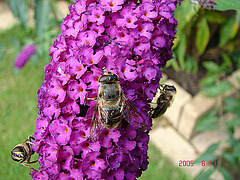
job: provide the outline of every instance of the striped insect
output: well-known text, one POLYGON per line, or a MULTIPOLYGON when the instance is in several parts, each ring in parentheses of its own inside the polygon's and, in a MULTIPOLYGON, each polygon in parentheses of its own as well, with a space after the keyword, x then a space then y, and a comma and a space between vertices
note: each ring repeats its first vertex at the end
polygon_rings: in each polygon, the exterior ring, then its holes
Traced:
POLYGON ((151 108, 148 114, 151 118, 156 118, 162 116, 166 111, 169 106, 173 103, 176 92, 176 88, 174 86, 166 85, 160 85, 160 95, 157 100, 157 106, 155 108, 151 108))
POLYGON ((100 84, 98 91, 98 96, 96 100, 96 103, 92 118, 92 130, 90 135, 93 140, 94 134, 98 134, 103 128, 112 129, 118 127, 121 123, 124 117, 128 123, 138 129, 145 131, 147 130, 147 125, 145 120, 139 112, 131 102, 126 96, 126 95, 122 93, 120 83, 119 76, 109 71, 105 70, 105 73, 101 76, 100 76, 98 80, 100 84))
POLYGON ((38 160, 30 162, 31 157, 34 153, 34 152, 31 147, 31 145, 35 145, 30 141, 34 140, 34 137, 30 136, 29 136, 27 140, 20 144, 18 144, 12 149, 11 154, 11 159, 12 157, 13 161, 18 162, 22 165, 26 167, 28 167, 30 168, 28 164, 36 163, 37 161, 38 160))

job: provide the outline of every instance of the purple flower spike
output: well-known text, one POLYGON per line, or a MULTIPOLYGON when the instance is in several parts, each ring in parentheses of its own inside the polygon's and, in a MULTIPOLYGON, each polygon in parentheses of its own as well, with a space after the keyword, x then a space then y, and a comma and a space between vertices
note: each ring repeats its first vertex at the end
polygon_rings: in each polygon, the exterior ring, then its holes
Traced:
POLYGON ((33 179, 40 179, 99 180, 125 180, 133 180, 141 176, 142 171, 146 170, 148 165, 147 154, 149 138, 149 133, 152 123, 147 115, 150 108, 148 104, 155 95, 161 76, 160 68, 165 66, 166 62, 172 58, 171 50, 175 36, 177 23, 172 14, 180 0, 160 0, 156 1, 146 0, 139 1, 133 0, 74 0, 75 4, 69 6, 70 14, 65 17, 61 26, 62 33, 56 39, 50 49, 51 62, 45 68, 45 80, 38 92, 38 100, 39 116, 36 120, 36 131, 33 136, 35 137, 33 149, 40 155, 38 161, 40 165, 39 171, 34 170, 31 174, 33 179), (99 114, 98 101, 93 99, 98 98, 99 84, 98 79, 104 73, 103 68, 118 75, 122 92, 134 106, 129 112, 123 110, 121 120, 117 128, 109 129, 105 127, 98 128, 101 123, 99 114), (98 126, 94 129, 92 119, 94 112, 98 126), (139 125, 147 126, 145 132, 139 125), (143 118, 137 113, 132 112, 136 108, 143 118))
POLYGON ((35 54, 37 50, 35 46, 31 44, 32 45, 29 45, 25 46, 21 52, 19 54, 16 59, 15 63, 15 67, 18 69, 24 68, 23 67, 29 59, 30 57, 31 56, 35 54))

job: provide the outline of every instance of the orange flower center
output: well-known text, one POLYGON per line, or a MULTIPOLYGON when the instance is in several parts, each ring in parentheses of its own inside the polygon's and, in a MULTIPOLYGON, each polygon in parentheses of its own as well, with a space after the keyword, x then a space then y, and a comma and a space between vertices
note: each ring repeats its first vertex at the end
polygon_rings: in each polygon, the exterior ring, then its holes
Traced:
POLYGON ((96 166, 96 162, 95 161, 91 161, 91 166, 96 166))
POLYGON ((77 71, 81 71, 82 67, 81 69, 80 65, 77 69, 77 71))
POLYGON ((138 31, 141 32, 143 31, 143 28, 142 27, 138 27, 138 31))
POLYGON ((84 92, 83 91, 83 88, 81 86, 79 89, 80 93, 84 92))

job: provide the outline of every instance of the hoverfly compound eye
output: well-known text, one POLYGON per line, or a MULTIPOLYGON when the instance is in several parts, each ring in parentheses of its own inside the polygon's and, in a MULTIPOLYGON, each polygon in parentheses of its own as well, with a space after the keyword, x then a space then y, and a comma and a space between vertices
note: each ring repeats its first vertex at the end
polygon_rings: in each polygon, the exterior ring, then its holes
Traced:
POLYGON ((166 85, 165 85, 163 89, 165 91, 176 91, 176 88, 174 86, 166 85))
POLYGON ((110 77, 112 77, 112 81, 116 81, 115 82, 119 81, 119 79, 118 75, 114 74, 110 77))
POLYGON ((114 74, 113 73, 108 71, 109 72, 105 72, 102 76, 99 77, 98 81, 101 83, 106 83, 119 82, 119 78, 118 75, 114 74))

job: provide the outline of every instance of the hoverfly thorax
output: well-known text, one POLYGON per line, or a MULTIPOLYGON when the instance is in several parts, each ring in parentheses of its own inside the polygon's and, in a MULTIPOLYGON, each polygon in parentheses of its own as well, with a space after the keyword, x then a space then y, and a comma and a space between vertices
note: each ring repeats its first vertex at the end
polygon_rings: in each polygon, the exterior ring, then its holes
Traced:
POLYGON ((163 87, 163 91, 167 94, 172 95, 172 96, 176 94, 176 88, 173 86, 166 85, 163 87))
POLYGON ((100 84, 99 91, 99 97, 106 101, 114 102, 118 101, 121 95, 121 88, 119 84, 119 79, 118 75, 114 74, 110 72, 105 72, 98 80, 100 84))

